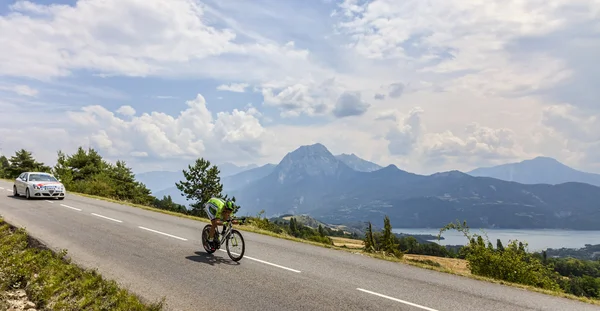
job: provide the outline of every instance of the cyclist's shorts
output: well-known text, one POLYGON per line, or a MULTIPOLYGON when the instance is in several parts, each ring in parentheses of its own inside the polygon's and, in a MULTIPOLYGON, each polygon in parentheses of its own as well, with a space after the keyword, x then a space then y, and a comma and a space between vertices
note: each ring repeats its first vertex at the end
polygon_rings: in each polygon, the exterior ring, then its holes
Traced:
POLYGON ((208 217, 211 221, 215 219, 215 215, 218 209, 219 208, 215 205, 209 202, 204 205, 205 206, 204 209, 206 212, 208 217))

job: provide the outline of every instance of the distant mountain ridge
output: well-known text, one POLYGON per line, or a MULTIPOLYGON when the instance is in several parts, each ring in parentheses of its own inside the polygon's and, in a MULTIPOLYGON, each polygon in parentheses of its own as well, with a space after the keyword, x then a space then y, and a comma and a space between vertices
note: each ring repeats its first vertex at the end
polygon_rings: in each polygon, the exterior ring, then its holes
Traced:
POLYGON ((353 153, 351 154, 345 154, 335 155, 336 158, 344 163, 351 168, 357 171, 368 172, 374 171, 382 168, 382 166, 372 162, 362 159, 353 153))
MULTIPOLYGON (((181 169, 178 171, 153 171, 136 174, 136 179, 146 185, 152 192, 155 195, 174 187, 176 182, 183 180, 184 176, 181 169)), ((230 163, 225 163, 217 165, 220 171, 220 175, 221 179, 249 170, 259 167, 255 164, 251 164, 246 166, 240 166, 230 163)))
POLYGON ((582 183, 569 182, 558 185, 528 185, 484 177, 476 177, 457 171, 442 172, 427 176, 410 173, 391 165, 369 172, 362 172, 353 169, 333 155, 321 144, 300 147, 286 155, 270 173, 228 193, 235 196, 242 207, 241 212, 253 215, 264 208, 267 217, 285 214, 306 214, 329 223, 348 223, 369 220, 377 224, 381 223, 384 215, 388 215, 396 227, 414 228, 441 227, 455 220, 466 220, 471 225, 479 227, 510 228, 545 228, 600 229, 600 188, 582 183))
MULTIPOLYGON (((253 168, 242 170, 237 173, 220 178, 223 185, 223 190, 227 193, 248 185, 257 180, 265 177, 272 173, 278 165, 275 164, 266 164, 262 166, 253 165, 253 168)), ((354 154, 342 154, 334 156, 330 153, 324 145, 318 144, 320 147, 320 152, 325 153, 331 163, 337 163, 339 160, 351 169, 358 171, 373 171, 382 168, 377 164, 360 158, 354 154)), ((189 203, 182 197, 180 192, 174 185, 175 181, 180 181, 183 176, 180 172, 180 176, 176 180, 172 178, 162 182, 168 186, 159 189, 154 195, 161 198, 166 195, 170 195, 176 203, 187 205, 189 203)), ((301 147, 296 150, 301 153, 304 149, 301 147)), ((311 165, 309 163, 306 168, 311 169, 311 165)))
POLYGON ((546 157, 538 157, 515 163, 511 163, 490 167, 478 168, 466 173, 472 176, 479 177, 488 177, 525 184, 548 184, 555 185, 570 182, 576 182, 587 183, 596 186, 600 186, 600 174, 587 173, 571 168, 552 158, 546 157))

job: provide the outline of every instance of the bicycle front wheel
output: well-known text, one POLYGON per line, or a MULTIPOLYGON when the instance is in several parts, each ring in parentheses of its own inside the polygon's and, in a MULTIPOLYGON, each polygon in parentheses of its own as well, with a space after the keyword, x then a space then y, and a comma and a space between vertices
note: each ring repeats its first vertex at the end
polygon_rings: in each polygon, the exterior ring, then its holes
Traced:
POLYGON ((232 260, 236 262, 242 259, 245 251, 245 245, 243 237, 238 230, 233 229, 230 235, 226 241, 226 249, 229 256, 232 260), (236 249, 232 251, 231 248, 236 249))

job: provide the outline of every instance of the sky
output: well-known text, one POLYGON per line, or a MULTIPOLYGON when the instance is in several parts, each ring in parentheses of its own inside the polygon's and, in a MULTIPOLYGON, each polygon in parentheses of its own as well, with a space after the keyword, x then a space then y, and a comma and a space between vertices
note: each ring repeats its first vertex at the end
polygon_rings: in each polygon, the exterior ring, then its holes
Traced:
POLYGON ((303 145, 322 143, 334 154, 351 153, 384 166, 391 164, 408 171, 425 174, 449 170, 466 170, 543 156, 553 157, 575 168, 600 174, 600 0, 489 0, 485 1, 449 0, 227 0, 102 0, 20 1, 0 0, 0 152, 9 155, 22 148, 31 151, 37 159, 53 166, 58 150, 71 154, 80 146, 96 148, 108 160, 124 160, 136 171, 179 170, 201 156, 215 163, 255 164, 278 163, 285 154, 303 145))

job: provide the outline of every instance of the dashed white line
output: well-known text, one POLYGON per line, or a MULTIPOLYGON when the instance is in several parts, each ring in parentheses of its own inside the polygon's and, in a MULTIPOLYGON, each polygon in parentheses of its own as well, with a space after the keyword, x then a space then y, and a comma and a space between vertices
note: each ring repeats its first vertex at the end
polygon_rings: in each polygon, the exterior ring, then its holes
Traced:
MULTIPOLYGON (((283 269, 291 271, 297 273, 301 273, 301 271, 283 266, 272 263, 258 259, 252 257, 246 256, 243 257, 245 258, 259 262, 269 265, 277 267, 283 269)), ((231 253, 235 255, 239 255, 239 254, 232 252, 231 253)), ((228 251, 224 250, 220 249, 220 251, 226 252, 228 251)))
POLYGON ((138 228, 149 231, 163 235, 178 239, 180 240, 187 241, 187 239, 180 237, 169 234, 155 230, 147 228, 140 226, 138 226, 138 228))
POLYGON ((5 189, 6 191, 11 192, 13 191, 9 189, 5 189))
POLYGON ((374 292, 359 288, 357 288, 357 290, 368 293, 374 295, 391 300, 398 302, 415 307, 425 310, 432 311, 438 311, 438 310, 423 306, 413 303, 395 298, 385 295, 374 292))
POLYGON ((0 189, 6 189, 4 187, 0 187, 0 189))
POLYGON ((110 220, 115 222, 122 223, 122 221, 120 220, 115 219, 101 215, 93 213, 90 214, 101 218, 102 218, 110 220))
POLYGON ((47 200, 45 200, 46 202, 51 203, 53 204, 54 202, 47 200))
POLYGON ((79 211, 83 211, 81 209, 69 206, 64 204, 60 204, 61 206, 75 210, 79 211))

